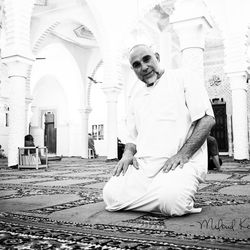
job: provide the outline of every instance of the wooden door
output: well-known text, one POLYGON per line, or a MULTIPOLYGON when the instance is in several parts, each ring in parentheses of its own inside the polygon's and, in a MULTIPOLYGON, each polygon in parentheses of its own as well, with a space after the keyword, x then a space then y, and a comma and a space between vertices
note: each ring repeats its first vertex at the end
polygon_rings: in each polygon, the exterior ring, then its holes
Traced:
POLYGON ((56 131, 57 133, 55 126, 54 118, 54 114, 50 112, 49 112, 45 114, 45 125, 44 142, 45 145, 48 149, 48 153, 55 154, 56 154, 56 131))
POLYGON ((228 152, 228 138, 227 123, 226 104, 224 103, 222 104, 213 104, 213 108, 216 121, 216 123, 212 130, 211 131, 211 135, 215 137, 217 140, 220 153, 221 152, 228 152))

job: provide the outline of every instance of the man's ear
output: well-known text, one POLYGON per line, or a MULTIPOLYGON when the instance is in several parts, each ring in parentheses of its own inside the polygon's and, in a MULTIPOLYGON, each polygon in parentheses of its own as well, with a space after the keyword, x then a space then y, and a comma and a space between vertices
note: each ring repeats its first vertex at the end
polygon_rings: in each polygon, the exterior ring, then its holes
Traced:
POLYGON ((156 52, 155 55, 158 61, 160 62, 160 56, 158 52, 156 52))

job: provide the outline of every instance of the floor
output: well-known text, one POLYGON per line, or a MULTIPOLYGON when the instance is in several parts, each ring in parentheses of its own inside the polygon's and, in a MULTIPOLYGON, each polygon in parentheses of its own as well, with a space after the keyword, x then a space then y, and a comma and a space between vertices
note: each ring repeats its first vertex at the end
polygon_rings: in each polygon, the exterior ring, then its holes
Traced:
POLYGON ((224 159, 222 172, 210 171, 205 183, 201 184, 196 199, 196 206, 204 208, 202 213, 189 215, 181 217, 166 217, 157 215, 135 212, 117 212, 113 213, 105 211, 105 205, 102 199, 102 188, 111 175, 112 170, 117 162, 115 161, 106 162, 104 158, 100 157, 96 159, 63 158, 59 161, 50 161, 48 169, 24 169, 24 170, 0 168, 0 249, 250 249, 250 162, 236 162, 230 159, 224 159))

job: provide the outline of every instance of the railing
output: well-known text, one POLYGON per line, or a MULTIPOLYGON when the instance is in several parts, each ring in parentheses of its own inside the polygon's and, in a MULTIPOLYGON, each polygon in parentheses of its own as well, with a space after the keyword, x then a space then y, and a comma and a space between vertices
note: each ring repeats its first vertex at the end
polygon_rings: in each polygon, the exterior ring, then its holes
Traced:
POLYGON ((18 156, 18 169, 23 168, 37 168, 35 169, 43 168, 48 168, 48 164, 47 147, 20 147, 22 148, 18 148, 19 153, 18 156))

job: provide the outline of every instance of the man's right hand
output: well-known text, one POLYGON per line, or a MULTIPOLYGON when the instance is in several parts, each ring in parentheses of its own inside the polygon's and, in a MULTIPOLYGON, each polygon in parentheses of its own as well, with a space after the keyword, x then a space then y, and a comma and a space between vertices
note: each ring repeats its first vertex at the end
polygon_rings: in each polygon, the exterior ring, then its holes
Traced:
POLYGON ((119 176, 122 172, 123 176, 126 172, 129 166, 129 165, 133 165, 136 169, 139 169, 137 160, 136 159, 132 154, 126 155, 128 154, 124 154, 121 159, 118 163, 114 170, 113 175, 114 176, 119 176))

